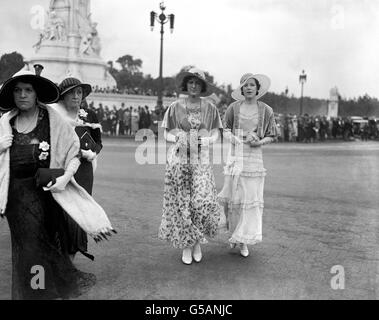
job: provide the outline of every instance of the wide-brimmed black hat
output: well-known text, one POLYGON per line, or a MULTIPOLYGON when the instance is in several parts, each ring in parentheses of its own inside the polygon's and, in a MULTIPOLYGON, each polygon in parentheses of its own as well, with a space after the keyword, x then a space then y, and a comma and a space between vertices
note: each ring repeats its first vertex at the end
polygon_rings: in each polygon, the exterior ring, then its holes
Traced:
POLYGON ((13 92, 15 85, 19 82, 27 83, 31 84, 36 92, 38 101, 45 104, 49 104, 57 102, 59 98, 59 90, 57 86, 51 81, 43 77, 35 75, 32 71, 22 70, 15 74, 9 79, 4 83, 0 90, 0 109, 4 111, 8 111, 16 107, 14 100, 13 92))
POLYGON ((59 84, 60 98, 61 99, 63 98, 64 94, 75 88, 80 87, 83 89, 83 99, 87 97, 92 91, 92 89, 91 85, 83 83, 78 79, 76 78, 71 77, 65 79, 59 84))

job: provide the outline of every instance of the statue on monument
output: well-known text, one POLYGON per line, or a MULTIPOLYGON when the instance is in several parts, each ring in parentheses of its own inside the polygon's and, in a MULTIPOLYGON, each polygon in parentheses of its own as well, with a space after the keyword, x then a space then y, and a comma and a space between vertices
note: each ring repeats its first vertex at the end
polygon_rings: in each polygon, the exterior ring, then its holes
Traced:
POLYGON ((42 41, 45 39, 45 34, 42 32, 40 32, 39 37, 39 39, 37 43, 33 45, 33 48, 35 48, 36 52, 41 48, 42 41))
POLYGON ((107 66, 100 56, 101 46, 100 39, 97 27, 97 23, 93 22, 91 16, 91 0, 50 0, 50 6, 46 13, 46 22, 43 29, 39 33, 34 45, 35 51, 35 55, 30 58, 31 62, 42 64, 46 66, 44 73, 56 82, 60 82, 67 74, 71 74, 77 77, 82 77, 82 80, 98 85, 100 87, 112 87, 116 85, 115 79, 109 74, 107 66), (99 78, 99 74, 104 74, 108 75, 99 78))
POLYGON ((338 101, 339 94, 338 92, 338 88, 336 87, 334 87, 330 89, 330 100, 334 101, 338 101))
POLYGON ((82 55, 94 55, 99 56, 101 49, 100 39, 98 35, 97 27, 97 23, 92 22, 90 10, 90 0, 79 0, 78 15, 78 22, 79 32, 82 37, 79 50, 82 55))
POLYGON ((91 45, 93 50, 96 55, 100 55, 101 47, 100 39, 98 35, 97 27, 97 23, 92 23, 92 29, 91 34, 92 38, 91 41, 91 45))
POLYGON ((45 39, 51 41, 55 40, 60 41, 65 41, 66 39, 65 24, 64 20, 60 17, 59 17, 55 11, 51 11, 49 15, 49 19, 45 31, 45 39))

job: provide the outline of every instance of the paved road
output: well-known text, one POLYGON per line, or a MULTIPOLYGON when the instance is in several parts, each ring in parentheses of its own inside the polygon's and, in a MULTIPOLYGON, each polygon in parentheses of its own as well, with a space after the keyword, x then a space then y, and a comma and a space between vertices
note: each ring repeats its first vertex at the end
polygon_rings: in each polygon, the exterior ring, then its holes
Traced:
MULTIPOLYGON (((203 247, 204 259, 200 264, 185 266, 181 263, 181 252, 157 239, 157 232, 160 221, 162 201, 164 165, 138 165, 135 160, 136 143, 129 140, 107 139, 97 170, 94 194, 99 203, 105 208, 119 233, 112 241, 100 244, 90 243, 90 251, 96 255, 95 263, 79 257, 77 264, 80 269, 95 273, 98 279, 97 286, 80 299, 322 299, 379 299, 379 238, 379 142, 332 143, 307 145, 301 144, 279 144, 266 146, 264 150, 265 167, 268 171, 265 186, 264 241, 251 249, 251 255, 246 259, 241 257, 237 251, 231 251, 226 242, 227 236, 222 234, 203 247), (331 268, 337 265, 343 266, 345 274, 345 290, 335 290, 331 289, 331 268)), ((11 252, 8 226, 4 220, 0 222, 0 299, 10 299, 11 252)), ((215 165, 215 172, 218 191, 223 187, 222 165, 215 165)))

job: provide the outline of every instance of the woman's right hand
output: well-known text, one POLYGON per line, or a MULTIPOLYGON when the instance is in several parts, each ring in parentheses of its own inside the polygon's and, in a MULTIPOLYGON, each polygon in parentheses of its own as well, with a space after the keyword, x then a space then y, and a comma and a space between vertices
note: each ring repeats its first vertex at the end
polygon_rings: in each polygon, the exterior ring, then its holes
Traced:
POLYGON ((235 145, 240 145, 244 142, 236 136, 234 135, 232 135, 231 138, 231 142, 235 145))
POLYGON ((71 178, 71 177, 69 174, 65 173, 64 175, 57 178, 56 179, 54 186, 51 181, 47 186, 42 189, 45 191, 49 191, 53 193, 58 193, 64 191, 71 178))
POLYGON ((97 154, 91 150, 85 150, 81 149, 81 153, 83 158, 84 158, 89 162, 91 162, 96 158, 97 154))
POLYGON ((9 148, 10 148, 13 142, 13 135, 11 134, 10 134, 0 137, 0 153, 4 152, 5 151, 9 148))

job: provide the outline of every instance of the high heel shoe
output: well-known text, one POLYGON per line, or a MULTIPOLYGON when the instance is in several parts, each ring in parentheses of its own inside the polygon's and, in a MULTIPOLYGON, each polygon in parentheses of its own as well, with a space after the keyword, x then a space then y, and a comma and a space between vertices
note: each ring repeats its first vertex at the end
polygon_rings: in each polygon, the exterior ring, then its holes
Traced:
POLYGON ((195 262, 199 263, 202 259, 202 254, 201 247, 199 242, 197 242, 193 248, 193 258, 195 261, 195 262))
POLYGON ((183 248, 182 258, 182 262, 187 265, 193 264, 192 263, 192 249, 190 248, 186 248, 184 250, 183 248))
POLYGON ((249 253, 248 248, 246 244, 242 244, 240 250, 240 254, 244 257, 248 257, 249 255, 249 253))

